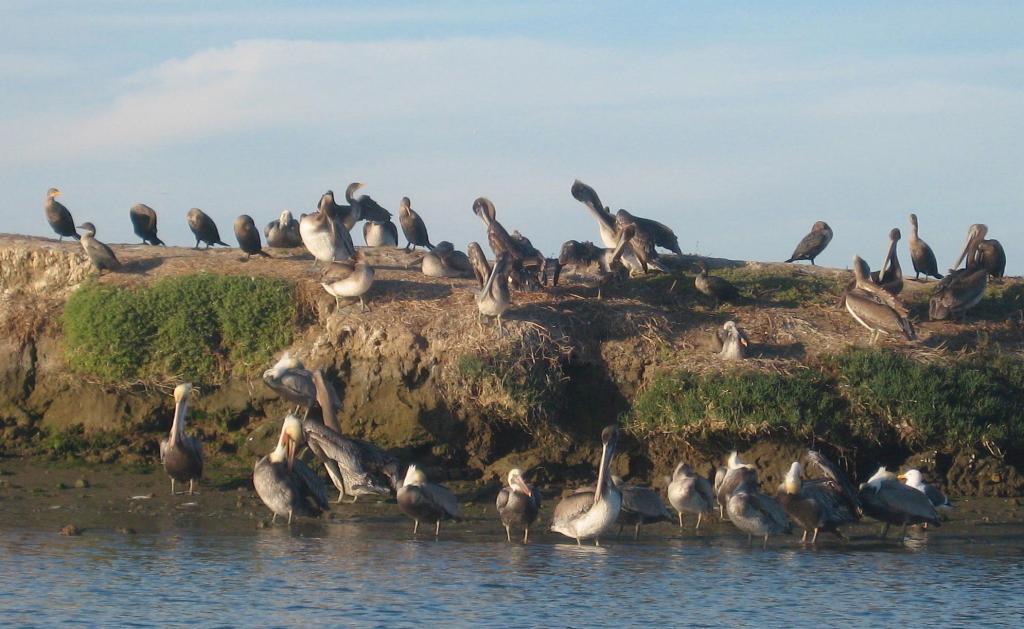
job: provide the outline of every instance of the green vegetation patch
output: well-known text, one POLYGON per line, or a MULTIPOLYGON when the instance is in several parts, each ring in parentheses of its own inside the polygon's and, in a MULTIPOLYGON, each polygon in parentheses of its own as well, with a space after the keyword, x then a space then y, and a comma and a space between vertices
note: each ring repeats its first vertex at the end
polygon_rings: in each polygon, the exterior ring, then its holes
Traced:
POLYGON ((714 270, 710 273, 727 280, 735 285, 743 297, 753 300, 770 302, 785 307, 797 307, 808 304, 832 304, 845 289, 847 280, 836 277, 813 274, 796 268, 789 270, 774 268, 744 267, 714 270))
POLYGON ((982 445, 990 449, 1024 449, 1024 361, 1006 354, 980 354, 948 364, 921 363, 887 350, 855 349, 824 359, 818 366, 786 374, 740 371, 699 375, 682 370, 658 375, 635 399, 625 422, 639 432, 668 432, 696 442, 714 439, 732 441, 749 439, 756 435, 780 432, 800 438, 818 436, 836 444, 878 443, 891 440, 910 449, 947 448, 982 445))
POLYGON ((108 287, 94 282, 85 284, 73 293, 65 308, 63 319, 65 347, 69 363, 75 370, 111 381, 175 377, 198 382, 219 382, 229 369, 248 373, 269 361, 275 352, 291 344, 297 319, 291 284, 279 279, 201 274, 164 279, 148 287, 133 289, 108 287))

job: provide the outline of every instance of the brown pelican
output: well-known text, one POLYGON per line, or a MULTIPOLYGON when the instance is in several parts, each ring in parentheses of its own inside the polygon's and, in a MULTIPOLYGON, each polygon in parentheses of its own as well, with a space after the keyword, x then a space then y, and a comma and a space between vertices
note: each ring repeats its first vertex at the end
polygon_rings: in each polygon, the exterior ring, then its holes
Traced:
POLYGON ((954 267, 959 266, 960 262, 966 258, 968 268, 950 271, 938 284, 929 302, 929 319, 934 320, 943 320, 958 316, 963 320, 966 316, 966 311, 981 301, 987 288, 990 271, 978 262, 979 258, 978 251, 988 230, 984 225, 973 225, 968 233, 967 242, 954 267))
POLYGON ((407 197, 403 197, 400 203, 399 217, 404 236, 407 240, 406 251, 411 247, 415 249, 416 246, 423 246, 429 249, 434 248, 430 241, 425 224, 421 218, 411 207, 411 200, 407 197))
POLYGON ((757 472, 751 468, 738 468, 739 482, 726 503, 726 510, 730 519, 737 528, 748 535, 748 541, 752 541, 753 535, 763 536, 763 547, 766 548, 769 536, 773 534, 791 534, 792 526, 786 512, 777 500, 760 491, 758 487, 757 472))
POLYGON ((720 507, 720 513, 724 518, 724 511, 727 505, 729 498, 739 485, 743 478, 743 470, 754 470, 753 466, 744 463, 740 460, 737 452, 733 451, 728 455, 726 466, 717 470, 715 480, 715 493, 717 501, 720 507))
POLYGON ((625 277, 625 267, 622 261, 630 242, 635 234, 635 227, 630 225, 616 231, 616 243, 614 249, 606 249, 600 248, 590 242, 582 243, 572 240, 563 244, 554 271, 553 284, 557 285, 562 269, 569 264, 576 266, 584 265, 588 266, 596 262, 598 269, 598 287, 597 298, 600 299, 604 287, 612 282, 625 277))
POLYGON ((478 215, 487 227, 488 242, 496 258, 503 254, 508 256, 511 274, 518 282, 520 278, 527 278, 527 282, 541 283, 539 277, 528 278, 524 269, 528 266, 539 268, 542 276, 546 265, 546 259, 531 247, 529 251, 520 240, 514 239, 496 219, 496 210, 492 202, 488 198, 478 197, 473 204, 473 212, 478 215))
POLYGON ((880 467, 878 471, 866 482, 861 485, 858 496, 865 514, 884 523, 880 536, 885 537, 891 524, 901 525, 903 535, 908 524, 928 523, 940 526, 938 515, 933 505, 925 494, 907 486, 900 482, 895 475, 880 467))
POLYGON ((248 215, 243 214, 236 218, 234 222, 234 232, 240 248, 246 255, 246 261, 253 255, 259 255, 265 257, 272 257, 262 250, 260 235, 252 218, 248 215))
POLYGON ((697 523, 695 528, 699 529, 703 514, 711 514, 715 501, 713 488, 709 481, 695 472, 689 464, 681 463, 676 466, 667 489, 667 494, 670 504, 677 510, 679 526, 683 527, 684 513, 697 514, 697 523))
POLYGON ((283 210, 278 220, 272 221, 265 226, 264 233, 268 247, 275 248, 293 248, 302 246, 302 241, 299 232, 299 222, 293 218, 290 210, 283 210))
POLYGON ((897 295, 903 290, 903 276, 901 267, 898 260, 896 246, 901 237, 900 229, 894 228, 890 231, 889 238, 889 246, 880 271, 872 272, 871 277, 872 281, 884 289, 891 294, 897 295))
POLYGON ((971 271, 984 268, 990 276, 997 278, 1003 277, 1005 271, 1006 259, 1005 252, 1000 242, 993 239, 986 239, 988 228, 983 224, 974 224, 969 228, 966 247, 952 268, 957 269, 962 261, 966 261, 966 270, 971 271))
POLYGON ((712 347, 723 359, 730 360, 741 360, 745 358, 749 344, 749 340, 745 332, 736 325, 735 321, 727 321, 720 330, 716 330, 712 340, 712 347))
POLYGON ((305 369, 301 362, 285 352, 273 367, 265 371, 262 376, 265 384, 283 398, 299 407, 306 407, 306 417, 311 407, 317 402, 317 392, 312 372, 305 369))
POLYGON ((502 252, 498 257, 485 284, 476 295, 476 302, 479 315, 495 318, 499 333, 503 330, 502 323, 502 316, 511 305, 511 299, 508 286, 509 260, 508 256, 502 252))
POLYGON ((799 526, 805 530, 801 542, 806 542, 808 532, 813 531, 811 544, 815 544, 819 531, 831 532, 843 539, 838 527, 857 521, 857 513, 850 508, 850 500, 844 496, 842 487, 829 479, 822 479, 805 481, 801 480, 802 466, 794 460, 776 496, 788 515, 799 526))
POLYGON ((425 254, 421 263, 421 269, 424 275, 429 277, 462 278, 473 277, 474 269, 469 257, 464 253, 455 249, 453 244, 447 241, 441 241, 430 251, 425 254))
POLYGON ((713 299, 715 309, 721 301, 733 303, 739 299, 739 291, 735 286, 723 278, 709 275, 707 265, 704 260, 698 260, 697 264, 700 270, 696 276, 694 282, 696 289, 701 293, 713 299))
POLYGON ((322 195, 317 213, 302 216, 299 221, 300 236, 305 247, 314 256, 314 263, 319 262, 326 265, 336 261, 345 261, 352 257, 355 251, 349 232, 343 226, 339 214, 342 208, 334 202, 333 192, 329 190, 322 195))
POLYGON ((833 233, 828 224, 823 221, 818 221, 813 225, 812 229, 800 242, 797 246, 792 255, 786 262, 793 262, 799 260, 809 260, 814 266, 816 257, 825 249, 832 239, 833 233))
POLYGON ((254 466, 253 481, 257 493, 262 501, 273 513, 272 524, 278 515, 287 517, 290 526, 293 515, 315 517, 327 510, 329 506, 323 481, 305 464, 294 456, 302 435, 301 421, 292 414, 285 418, 276 448, 268 455, 260 459, 254 466))
POLYGON ((619 515, 622 502, 622 493, 611 483, 609 468, 619 436, 618 428, 613 425, 602 429, 602 451, 598 466, 598 477, 595 491, 585 491, 573 494, 561 500, 555 507, 550 530, 575 539, 580 546, 582 539, 595 539, 595 545, 599 545, 599 537, 613 526, 619 515))
POLYGON ((335 265, 334 269, 343 268, 343 276, 334 276, 321 283, 326 292, 336 298, 336 305, 340 306, 340 298, 358 298, 361 309, 367 310, 363 297, 373 284, 374 278, 374 269, 366 260, 365 254, 358 250, 350 260, 335 265))
POLYGON ((196 438, 187 436, 184 432, 188 401, 192 388, 191 384, 186 383, 177 386, 174 391, 175 411, 169 438, 160 441, 160 450, 161 460, 165 470, 171 479, 171 494, 175 495, 175 481, 189 481, 189 495, 193 494, 194 482, 202 477, 203 465, 202 443, 196 438))
POLYGON ((76 231, 74 221, 68 209, 62 204, 56 200, 56 197, 62 194, 60 190, 56 188, 50 188, 47 192, 46 199, 44 203, 44 210, 46 218, 50 226, 59 237, 59 241, 62 241, 63 237, 71 237, 77 240, 81 238, 76 231))
POLYGON ((479 244, 475 242, 470 242, 467 247, 468 258, 473 268, 473 272, 480 288, 483 287, 491 272, 491 266, 481 248, 479 244))
POLYGON ((370 247, 398 247, 398 235, 397 228, 393 222, 389 220, 385 221, 379 221, 367 220, 364 224, 363 229, 364 243, 370 247))
POLYGON ((717 500, 717 498, 725 479, 728 474, 729 470, 728 466, 724 465, 720 465, 716 467, 713 482, 714 493, 719 509, 719 517, 724 520, 724 510, 725 506, 723 502, 717 500))
POLYGON ((398 486, 398 460, 375 445, 366 441, 343 436, 323 423, 308 419, 302 422, 303 437, 316 457, 324 464, 329 476, 339 492, 338 503, 347 495, 352 496, 354 502, 361 496, 386 496, 398 486))
POLYGON ((143 240, 143 244, 158 245, 164 245, 163 241, 157 237, 157 214, 153 209, 142 203, 133 205, 130 209, 130 217, 135 234, 143 240))
POLYGON ((351 230, 357 220, 364 220, 380 222, 390 222, 392 214, 368 195, 354 196, 355 192, 364 187, 363 183, 356 182, 349 185, 346 191, 346 198, 350 205, 351 211, 343 220, 347 230, 351 230))
POLYGON ((639 540, 639 526, 664 521, 671 521, 673 518, 661 498, 658 492, 648 487, 628 485, 623 484, 619 478, 613 476, 613 482, 621 493, 621 503, 618 521, 620 535, 625 525, 634 525, 634 540, 639 540))
POLYGON ((196 244, 194 248, 198 250, 200 242, 205 242, 207 250, 212 245, 221 245, 227 247, 231 246, 221 240, 217 227, 213 220, 199 208, 191 208, 187 214, 187 222, 196 239, 196 244))
POLYGON ((910 221, 912 228, 911 234, 908 240, 911 256, 912 263, 915 271, 915 280, 919 279, 922 273, 926 277, 931 276, 941 280, 944 276, 938 272, 938 267, 936 257, 930 246, 924 241, 919 238, 918 231, 918 217, 913 212, 910 216, 910 221))
POLYGON ((415 464, 411 464, 408 468, 402 485, 397 492, 398 505, 405 514, 414 519, 414 534, 418 533, 418 525, 421 520, 435 522, 435 536, 439 535, 440 523, 444 520, 461 520, 461 515, 457 500, 453 493, 445 487, 428 481, 425 475, 415 464))
POLYGON ((541 504, 541 496, 537 488, 527 484, 523 478, 521 470, 514 468, 509 473, 507 478, 508 486, 501 489, 496 499, 496 507, 507 534, 507 539, 511 543, 511 526, 524 528, 523 544, 528 541, 529 528, 537 518, 541 504))
POLYGON ((921 492, 926 496, 937 511, 941 510, 952 509, 953 505, 945 494, 936 486, 925 482, 921 472, 916 469, 910 469, 896 477, 904 482, 908 486, 921 492))
POLYGON ((856 321, 871 332, 870 342, 874 344, 881 334, 889 335, 901 334, 909 340, 915 340, 916 336, 913 327, 908 318, 908 311, 897 298, 871 281, 869 266, 858 256, 854 256, 853 267, 855 278, 855 285, 845 292, 844 303, 847 310, 856 321))
POLYGON ((101 273, 105 270, 115 271, 121 269, 121 264, 110 247, 95 238, 96 228, 91 222, 85 222, 77 227, 83 230, 80 240, 82 246, 91 263, 96 270, 101 273))
POLYGON ((668 268, 663 264, 656 250, 657 236, 652 224, 668 229, 663 225, 650 220, 637 218, 624 209, 619 209, 615 216, 616 226, 621 230, 632 226, 635 230, 635 234, 631 240, 630 245, 639 260, 642 272, 646 273, 648 268, 652 267, 661 272, 671 272, 668 268))

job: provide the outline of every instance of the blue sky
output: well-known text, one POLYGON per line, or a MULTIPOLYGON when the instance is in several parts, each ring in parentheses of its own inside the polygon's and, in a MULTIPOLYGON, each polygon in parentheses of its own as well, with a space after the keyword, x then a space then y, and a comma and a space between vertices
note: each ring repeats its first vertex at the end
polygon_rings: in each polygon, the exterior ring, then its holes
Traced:
POLYGON ((261 226, 285 209, 308 212, 324 190, 363 180, 367 192, 395 212, 402 195, 426 218, 433 240, 484 240, 483 225, 470 213, 474 197, 489 195, 506 227, 520 229, 549 255, 567 238, 598 240, 595 225, 568 193, 574 177, 593 185, 607 205, 664 221, 675 228, 684 251, 742 259, 783 260, 815 220, 827 220, 837 236, 819 262, 846 268, 855 252, 878 266, 891 226, 908 231, 907 214, 915 210, 942 266, 953 263, 969 223, 984 222, 1009 251, 1009 272, 1024 271, 1013 250, 1022 228, 1024 141, 1024 6, 1017 3, 749 3, 507 3, 145 2, 5 2, 0 3, 0 144, 1 231, 50 235, 41 210, 45 190, 56 185, 78 221, 92 220, 107 242, 133 242, 127 208, 142 201, 159 211, 161 236, 170 243, 191 244, 184 217, 190 206, 202 207, 226 230, 237 214, 251 213, 261 226))

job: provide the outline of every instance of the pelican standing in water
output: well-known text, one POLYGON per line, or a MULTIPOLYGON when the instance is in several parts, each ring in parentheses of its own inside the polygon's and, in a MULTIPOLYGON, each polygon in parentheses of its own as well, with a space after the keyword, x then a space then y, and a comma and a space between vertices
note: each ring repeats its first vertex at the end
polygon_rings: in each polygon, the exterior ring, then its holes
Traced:
POLYGON ((428 481, 425 475, 414 463, 408 467, 403 484, 397 493, 398 505, 403 512, 414 520, 414 526, 413 535, 418 532, 419 521, 435 521, 435 537, 439 535, 441 521, 452 519, 457 521, 461 519, 461 513, 459 509, 457 500, 453 493, 445 487, 428 481))
POLYGON ((619 536, 626 525, 634 525, 634 540, 639 540, 639 526, 664 521, 673 521, 671 515, 661 498, 658 492, 648 487, 624 485, 618 477, 613 477, 614 485, 620 490, 622 497, 619 518, 619 536))
POLYGON ((739 468, 740 481, 726 502, 726 510, 730 519, 737 528, 748 535, 748 542, 752 543, 753 535, 763 536, 763 548, 767 548, 769 535, 786 534, 791 533, 792 527, 790 520, 782 506, 777 500, 761 492, 758 486, 757 473, 753 468, 739 468))
POLYGON ((938 514, 928 497, 923 493, 900 482, 896 476, 881 466, 878 471, 866 482, 861 485, 858 497, 865 513, 884 524, 880 534, 884 538, 887 534, 891 524, 902 525, 901 537, 905 535, 907 525, 928 523, 940 526, 938 514))
POLYGON ((358 298, 361 310, 367 310, 363 296, 368 292, 374 281, 374 269, 367 261, 363 251, 356 251, 352 258, 348 261, 336 264, 334 268, 340 268, 343 274, 341 277, 335 276, 326 279, 321 285, 325 291, 336 299, 336 306, 340 306, 340 298, 358 298))
POLYGON ((808 532, 814 532, 810 543, 815 545, 819 531, 832 532, 841 538, 845 539, 838 527, 855 522, 858 514, 849 507, 850 501, 843 496, 843 488, 830 480, 818 480, 802 481, 802 467, 798 461, 793 461, 776 496, 793 522, 805 530, 801 542, 807 542, 808 532))
POLYGON ((283 398, 297 405, 295 412, 300 408, 306 408, 304 418, 308 416, 309 410, 317 401, 317 392, 312 372, 305 369, 303 364, 286 351, 279 360, 269 369, 264 372, 262 377, 265 384, 283 398))
POLYGON ((213 245, 221 245, 227 247, 231 246, 221 240, 218 229, 214 221, 204 212, 198 208, 191 208, 187 214, 186 219, 189 227, 196 239, 196 244, 194 249, 198 249, 201 242, 205 242, 207 250, 213 245))
POLYGON ((410 246, 414 251, 417 246, 422 246, 432 250, 434 247, 430 242, 425 224, 421 217, 411 207, 411 200, 407 197, 403 197, 400 203, 399 214, 399 221, 401 225, 403 234, 407 240, 406 250, 410 250, 410 246))
POLYGON ((945 494, 936 486, 925 482, 922 473, 916 469, 910 469, 896 477, 903 481, 907 486, 917 490, 924 494, 930 501, 937 511, 952 509, 953 505, 945 494))
POLYGON ((130 217, 135 234, 143 240, 143 244, 158 245, 165 246, 164 242, 157 237, 157 214, 152 208, 144 204, 139 203, 130 208, 130 217))
POLYGON ((65 237, 70 237, 78 240, 80 237, 76 230, 74 221, 68 209, 55 198, 63 193, 57 188, 50 188, 47 192, 46 198, 44 204, 44 210, 47 221, 56 234, 59 236, 59 243, 65 237))
POLYGON ((318 516, 329 508, 324 482, 309 467, 295 457, 296 449, 302 434, 301 421, 293 415, 288 415, 284 421, 278 443, 273 451, 259 460, 254 466, 253 481, 257 494, 266 506, 273 512, 272 523, 280 516, 287 516, 289 526, 294 515, 313 517, 318 516))
POLYGON ((293 218, 290 210, 283 210, 278 220, 272 221, 265 226, 264 233, 268 247, 275 248, 293 248, 302 246, 302 242, 299 230, 299 222, 293 218))
POLYGON ((503 330, 502 323, 502 316, 512 304, 508 286, 509 260, 507 254, 502 253, 498 258, 484 286, 476 295, 476 302, 479 314, 483 316, 494 317, 500 334, 503 330))
POLYGON ((737 451, 733 451, 728 455, 726 465, 724 469, 720 468, 715 478, 715 490, 716 498, 720 507, 720 515, 724 518, 724 512, 727 506, 729 498, 737 488, 744 478, 743 470, 754 470, 753 466, 742 462, 739 457, 737 451))
POLYGON ((744 331, 738 327, 735 321, 727 321, 720 330, 716 330, 712 342, 713 349, 724 359, 729 360, 741 360, 745 358, 747 350, 749 346, 749 339, 744 331))
POLYGON ((940 280, 944 277, 938 271, 938 267, 936 257, 930 246, 924 241, 919 238, 919 229, 918 218, 916 214, 912 213, 909 218, 912 228, 911 234, 908 240, 912 263, 915 273, 915 280, 919 279, 921 274, 924 274, 926 279, 930 276, 940 280))
POLYGON ((934 320, 942 320, 959 316, 962 320, 966 318, 966 312, 981 301, 987 288, 990 271, 979 262, 979 249, 987 232, 985 225, 972 225, 968 233, 968 237, 963 250, 954 265, 954 269, 966 258, 967 264, 965 269, 952 270, 938 284, 929 301, 929 319, 934 320))
POLYGON ((194 494, 194 482, 202 477, 203 465, 202 445, 199 440, 184 433, 188 402, 192 388, 191 384, 186 383, 177 386, 174 391, 175 411, 169 438, 160 442, 160 450, 161 460, 166 472, 171 479, 171 495, 175 495, 175 481, 189 481, 189 494, 194 494))
POLYGON ((825 221, 818 221, 813 225, 812 229, 800 242, 795 249, 791 257, 786 260, 787 263, 802 260, 809 260, 814 266, 816 257, 821 254, 833 238, 833 231, 825 221))
POLYGON ((511 527, 524 528, 523 544, 528 541, 529 528, 537 518, 541 505, 541 496, 536 487, 527 484, 523 478, 521 470, 514 468, 509 473, 507 478, 508 486, 501 489, 496 497, 496 507, 507 534, 507 540, 511 543, 511 527))
POLYGON ((91 222, 85 222, 77 227, 83 231, 80 241, 83 248, 87 256, 95 269, 100 273, 104 270, 116 271, 121 269, 122 265, 110 247, 95 238, 96 228, 91 222))
POLYGON ((619 429, 613 425, 602 429, 602 451, 598 466, 598 477, 595 490, 578 492, 564 498, 556 505, 552 519, 551 530, 576 540, 579 546, 582 539, 595 539, 595 545, 600 545, 599 538, 614 525, 620 513, 622 502, 622 494, 611 481, 609 468, 619 436, 619 429))
POLYGON ((871 281, 869 266, 858 256, 854 256, 853 267, 855 278, 854 286, 845 292, 844 301, 846 309, 855 320, 871 332, 870 344, 874 344, 881 335, 893 335, 900 334, 909 340, 916 340, 915 330, 908 318, 908 311, 896 297, 871 281))
POLYGON ((697 514, 697 523, 695 529, 699 529, 702 516, 712 512, 715 501, 713 488, 709 481, 695 472, 689 464, 681 463, 676 466, 667 489, 667 494, 670 504, 677 510, 679 526, 683 528, 684 513, 697 514))

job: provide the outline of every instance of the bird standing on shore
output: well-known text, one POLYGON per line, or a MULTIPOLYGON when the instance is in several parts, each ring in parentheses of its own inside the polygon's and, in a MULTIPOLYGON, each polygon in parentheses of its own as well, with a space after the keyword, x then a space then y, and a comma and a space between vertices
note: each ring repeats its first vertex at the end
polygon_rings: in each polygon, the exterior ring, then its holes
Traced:
POLYGON ((157 214, 152 208, 144 204, 139 203, 134 205, 130 208, 130 219, 132 223, 135 234, 143 240, 143 244, 158 245, 165 246, 164 242, 157 237, 157 214))
POLYGON ((790 258, 786 260, 787 263, 802 260, 809 260, 814 266, 816 257, 821 254, 833 238, 833 232, 829 225, 823 221, 818 221, 813 226, 810 232, 799 243, 790 258))
POLYGON ((667 489, 667 494, 670 504, 677 510, 679 526, 683 528, 684 513, 697 514, 697 523, 695 529, 699 529, 703 514, 711 514, 715 503, 714 492, 710 481, 696 473, 689 464, 681 463, 676 466, 667 489))
POLYGON ((336 306, 340 306, 340 298, 358 298, 359 303, 362 310, 367 310, 363 296, 368 292, 374 281, 374 268, 367 262, 365 254, 361 250, 356 252, 349 260, 337 263, 330 269, 338 273, 320 283, 325 291, 336 299, 336 306))
POLYGON ((293 248, 302 246, 302 241, 299 232, 299 222, 293 218, 290 210, 283 210, 278 220, 268 223, 264 230, 264 235, 266 239, 268 247, 275 248, 293 248))
POLYGON ((56 188, 50 188, 47 192, 46 198, 44 204, 44 210, 47 221, 56 234, 59 236, 59 243, 65 237, 70 237, 78 240, 80 237, 76 230, 74 221, 68 209, 62 204, 56 200, 56 197, 62 194, 60 190, 56 188))
POLYGON ((321 197, 317 212, 302 216, 299 221, 300 236, 303 244, 314 258, 314 267, 317 262, 328 265, 335 261, 345 261, 351 258, 355 251, 349 232, 344 227, 339 215, 341 208, 334 201, 333 191, 328 190, 321 197))
POLYGON ((402 228, 403 234, 407 240, 406 250, 410 250, 410 246, 414 251, 417 246, 422 246, 432 250, 434 247, 430 242, 426 226, 422 219, 411 207, 411 202, 409 197, 403 197, 400 202, 399 215, 399 221, 402 228))
POLYGON ((205 242, 208 250, 212 245, 221 245, 227 247, 231 246, 221 240, 218 229, 214 221, 204 212, 198 208, 191 208, 187 214, 186 219, 189 227, 196 239, 196 244, 194 249, 198 249, 201 242, 205 242))
POLYGON ((882 467, 866 482, 861 485, 858 496, 865 514, 883 523, 880 536, 885 538, 891 524, 902 525, 901 538, 905 535, 907 525, 928 523, 940 526, 939 517, 932 503, 924 493, 903 484, 895 475, 882 467))
POLYGON ((983 264, 979 250, 987 233, 987 229, 984 225, 976 224, 969 229, 966 243, 952 270, 939 282, 929 301, 929 318, 934 321, 947 319, 959 316, 962 320, 966 318, 966 312, 982 300, 986 292, 991 271, 983 264), (956 269, 965 258, 967 262, 965 269, 956 269))
POLYGON ((599 538, 613 526, 619 516, 622 502, 622 492, 612 484, 609 468, 619 437, 619 429, 612 424, 602 430, 602 450, 598 465, 598 476, 595 491, 584 491, 571 494, 560 501, 555 507, 552 519, 551 530, 576 540, 579 546, 584 539, 595 539, 595 545, 600 545, 599 538))
POLYGON ((922 473, 916 469, 910 469, 896 477, 903 481, 906 485, 923 493, 931 502, 937 511, 952 509, 953 505, 945 494, 936 486, 924 481, 922 473))
POLYGON ((871 332, 870 343, 874 344, 882 334, 887 336, 901 334, 908 340, 916 340, 916 334, 908 316, 908 310, 895 296, 871 281, 870 271, 866 262, 858 256, 854 256, 853 269, 855 278, 853 286, 844 293, 844 304, 846 309, 855 320, 871 332))
POLYGON ((672 521, 672 517, 657 491, 649 487, 630 485, 623 484, 618 477, 613 477, 613 482, 621 493, 622 497, 619 518, 619 536, 626 525, 634 525, 634 541, 639 539, 640 526, 663 521, 672 521))
POLYGON ((441 485, 429 482, 424 474, 415 464, 411 464, 407 470, 403 484, 397 493, 398 505, 403 512, 414 520, 414 536, 418 531, 420 521, 435 521, 435 537, 439 535, 441 521, 452 519, 457 521, 461 519, 461 514, 456 497, 450 490, 441 485))
POLYGON ((296 413, 300 407, 306 409, 304 417, 308 417, 309 410, 317 401, 317 392, 313 374, 297 359, 285 352, 279 360, 269 369, 265 371, 262 376, 264 383, 272 390, 285 399, 297 405, 296 413))
POLYGON ((1005 252, 1000 242, 994 239, 985 239, 989 228, 983 224, 974 224, 968 229, 967 244, 952 268, 957 269, 961 262, 965 262, 966 270, 973 271, 984 268, 992 278, 1000 278, 1004 276, 1006 261, 1005 252))
POLYGON ((119 270, 123 267, 111 248, 95 238, 96 228, 91 222, 85 222, 77 227, 83 231, 80 240, 82 246, 93 267, 101 274, 105 270, 115 271, 119 270))
POLYGON ((177 386, 174 391, 175 407, 173 422, 168 439, 162 440, 160 444, 161 461, 171 481, 171 494, 175 496, 175 481, 189 481, 189 494, 194 494, 194 482, 202 478, 203 466, 203 458, 202 443, 196 438, 186 435, 184 431, 189 398, 193 385, 186 383, 177 386))
POLYGON ((300 419, 289 414, 284 421, 278 443, 273 451, 259 460, 254 466, 253 483, 257 493, 264 504, 273 512, 272 523, 280 516, 287 516, 289 526, 294 515, 316 517, 329 508, 325 485, 318 475, 304 463, 296 458, 296 448, 301 439, 302 431, 300 419))
POLYGON ((391 220, 381 221, 367 220, 364 224, 363 230, 364 240, 365 244, 370 247, 398 247, 398 235, 397 228, 391 220))
POLYGON ((456 278, 468 278, 474 276, 474 268, 468 256, 464 253, 455 249, 453 243, 446 241, 442 241, 424 255, 421 264, 421 269, 424 275, 431 277, 456 278))
POLYGON ((806 542, 809 531, 814 533, 810 542, 815 545, 819 531, 831 532, 844 539, 838 527, 855 522, 858 515, 849 508, 849 500, 843 496, 843 488, 832 481, 822 479, 805 481, 801 478, 802 467, 798 461, 794 461, 789 469, 777 494, 777 498, 791 519, 804 530, 801 542, 806 542))
POLYGON ((915 280, 919 279, 921 274, 924 274, 926 279, 930 276, 940 280, 944 277, 938 271, 938 267, 936 257, 930 246, 924 241, 919 238, 919 229, 918 218, 916 214, 912 213, 909 218, 912 228, 911 234, 908 239, 908 243, 911 254, 911 259, 915 272, 915 280))
POLYGON ((253 219, 248 215, 241 215, 234 221, 234 232, 240 248, 246 255, 245 260, 249 260, 252 255, 259 255, 265 257, 271 257, 268 253, 264 252, 262 248, 260 236, 253 219))
POLYGON ((479 315, 495 318, 499 334, 503 331, 502 322, 502 316, 511 305, 511 298, 508 285, 509 259, 507 255, 503 253, 497 259, 485 284, 476 295, 476 303, 479 315))
POLYGON ((541 497, 539 491, 536 487, 527 484, 523 478, 521 470, 514 468, 509 473, 507 478, 508 486, 501 489, 496 497, 496 507, 507 534, 507 540, 511 543, 511 527, 524 528, 523 544, 528 541, 529 528, 537 518, 541 505, 541 497))
POLYGON ((752 543, 753 535, 763 536, 763 548, 767 548, 769 535, 791 534, 792 525, 786 512, 776 499, 760 491, 758 484, 758 476, 756 470, 746 467, 736 469, 740 480, 726 502, 726 510, 732 523, 740 530, 748 535, 748 543, 752 543))
POLYGON ((901 237, 900 229, 894 228, 889 233, 889 245, 881 269, 872 273, 871 277, 873 282, 880 286, 892 295, 899 295, 903 288, 903 276, 897 253, 897 244, 901 237))

